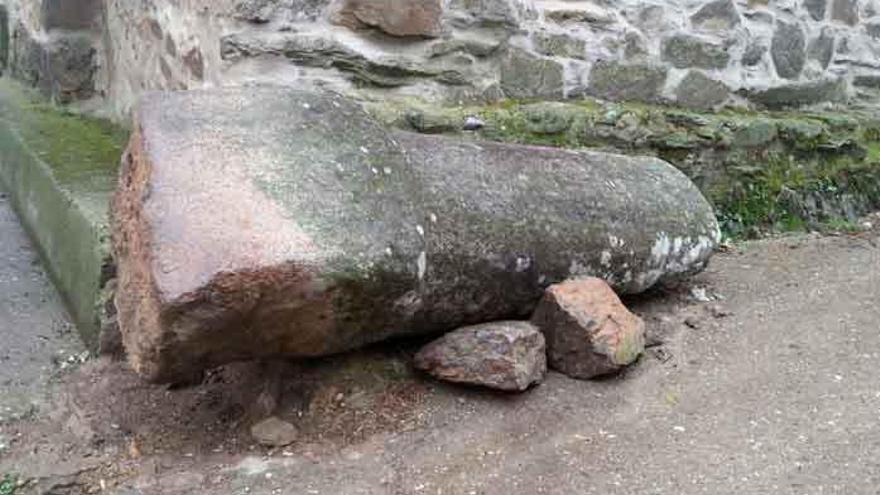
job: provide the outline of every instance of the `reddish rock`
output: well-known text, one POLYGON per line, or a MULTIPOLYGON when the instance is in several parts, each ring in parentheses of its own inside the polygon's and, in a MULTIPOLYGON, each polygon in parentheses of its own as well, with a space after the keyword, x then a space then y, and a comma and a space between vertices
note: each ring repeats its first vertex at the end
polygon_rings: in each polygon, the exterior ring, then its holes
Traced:
POLYGON ((339 95, 263 86, 148 94, 134 113, 133 133, 111 209, 113 245, 119 271, 115 304, 124 346, 135 370, 153 382, 186 381, 202 370, 237 360, 280 357, 314 357, 343 352, 395 336, 443 333, 466 325, 521 317, 531 312, 546 286, 576 275, 602 275, 622 291, 639 292, 659 282, 681 278, 704 267, 718 237, 715 215, 696 187, 672 166, 655 159, 460 140, 386 131, 354 102, 339 95), (596 183, 613 183, 616 187, 590 188, 596 183))
POLYGON ((545 339, 539 330, 529 322, 505 321, 466 327, 453 331, 425 346, 415 357, 415 366, 442 380, 459 383, 483 386, 508 391, 523 391, 533 384, 540 383, 546 372, 545 339))
POLYGON ((604 280, 595 277, 569 280, 549 287, 533 315, 532 322, 544 333, 547 343, 548 359, 550 367, 571 377, 585 379, 616 372, 634 361, 643 352, 645 344, 645 325, 641 319, 627 310, 615 293, 604 280))
POLYGON ((441 22, 443 11, 441 0, 343 0, 332 18, 335 23, 354 29, 366 27, 373 27, 393 36, 404 37, 409 36, 433 38, 439 36, 442 30, 441 22))

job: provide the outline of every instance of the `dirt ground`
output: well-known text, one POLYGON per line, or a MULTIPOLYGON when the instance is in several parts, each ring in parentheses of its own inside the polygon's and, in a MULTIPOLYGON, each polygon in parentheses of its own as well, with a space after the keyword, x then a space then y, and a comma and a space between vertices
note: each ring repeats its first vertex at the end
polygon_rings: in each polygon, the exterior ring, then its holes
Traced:
POLYGON ((144 384, 121 363, 85 357, 50 286, 4 199, 0 199, 0 495, 105 493, 131 495, 174 494, 715 494, 879 494, 880 480, 880 228, 857 234, 796 236, 747 243, 718 254, 711 268, 684 287, 657 292, 626 302, 647 321, 652 346, 637 364, 620 376, 599 381, 576 381, 551 372, 542 385, 518 396, 441 384, 413 372, 408 364, 418 342, 392 343, 347 356, 302 363, 272 362, 239 364, 212 371, 198 387, 163 387, 144 384), (273 411, 299 428, 299 440, 284 450, 256 446, 248 426, 273 411))

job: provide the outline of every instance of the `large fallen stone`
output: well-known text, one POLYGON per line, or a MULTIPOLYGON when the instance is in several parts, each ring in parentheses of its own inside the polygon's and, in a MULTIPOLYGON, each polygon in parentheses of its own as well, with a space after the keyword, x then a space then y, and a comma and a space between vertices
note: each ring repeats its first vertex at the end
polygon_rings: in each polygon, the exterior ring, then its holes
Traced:
POLYGON ((518 321, 506 321, 489 323, 462 328, 449 333, 425 346, 414 358, 415 367, 445 381, 480 386, 508 391, 524 391, 532 385, 542 381, 547 369, 544 337, 538 328, 528 322, 518 321))
POLYGON ((635 361, 644 350, 645 342, 645 326, 643 321, 627 309, 606 282, 597 278, 583 278, 568 281, 549 287, 532 317, 532 321, 546 336, 548 360, 551 368, 574 378, 587 379, 616 372, 635 361))
POLYGON ((546 286, 577 275, 601 276, 623 292, 640 292, 659 282, 675 280, 704 268, 718 239, 718 226, 709 203, 682 173, 659 159, 460 140, 401 132, 389 133, 352 102, 337 95, 252 87, 148 95, 135 113, 134 131, 112 207, 113 240, 119 269, 117 304, 124 342, 135 370, 155 381, 169 381, 229 361, 264 356, 318 356, 347 350, 397 335, 439 333, 470 324, 529 316, 546 286))

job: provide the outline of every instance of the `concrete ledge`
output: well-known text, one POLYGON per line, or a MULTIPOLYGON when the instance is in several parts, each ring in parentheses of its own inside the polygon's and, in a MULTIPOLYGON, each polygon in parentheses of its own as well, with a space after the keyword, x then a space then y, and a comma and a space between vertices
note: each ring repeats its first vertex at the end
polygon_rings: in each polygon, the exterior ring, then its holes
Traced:
POLYGON ((64 298, 86 344, 93 350, 99 347, 102 327, 113 324, 105 292, 114 275, 109 243, 108 214, 109 197, 115 186, 117 165, 127 138, 127 132, 103 121, 64 113, 40 101, 34 94, 23 89, 6 79, 0 79, 0 187, 7 191, 22 222, 41 254, 51 276, 64 298))

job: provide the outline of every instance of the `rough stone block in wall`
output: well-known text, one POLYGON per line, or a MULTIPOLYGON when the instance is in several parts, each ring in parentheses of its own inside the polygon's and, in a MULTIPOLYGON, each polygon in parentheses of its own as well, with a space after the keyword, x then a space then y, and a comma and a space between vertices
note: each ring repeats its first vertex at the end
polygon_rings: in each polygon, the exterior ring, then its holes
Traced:
POLYGON ((14 38, 16 48, 12 62, 12 72, 16 78, 34 87, 38 88, 48 97, 62 103, 69 103, 76 100, 87 99, 95 95, 96 51, 89 36, 81 33, 73 32, 52 36, 40 41, 21 24, 15 29, 14 38))
POLYGON ((85 30, 95 27, 99 21, 102 4, 101 0, 43 0, 41 8, 42 25, 47 29, 85 30))
MULTIPOLYGON (((785 2, 761 0, 621 0, 613 2, 532 0, 214 0, 147 1, 113 0, 5 0, 14 27, 20 22, 44 44, 44 34, 86 29, 96 22, 105 34, 96 47, 99 60, 106 61, 94 76, 114 108, 127 113, 142 91, 257 82, 279 83, 290 86, 317 85, 383 97, 418 95, 427 99, 455 102, 503 93, 506 97, 555 99, 589 93, 600 98, 659 101, 691 105, 723 87, 716 84, 697 96, 676 84, 694 69, 739 95, 771 94, 777 100, 775 89, 795 84, 808 85, 844 77, 844 93, 853 94, 852 77, 880 77, 876 48, 880 33, 876 0, 796 0, 785 2), (650 63, 653 71, 641 70, 650 63)), ((814 96, 828 94, 838 98, 838 91, 812 91, 806 98, 800 89, 791 101, 814 101, 814 96)), ((14 44, 15 59, 27 59, 28 43, 14 44)), ((729 97, 724 104, 747 105, 747 100, 729 97)))

